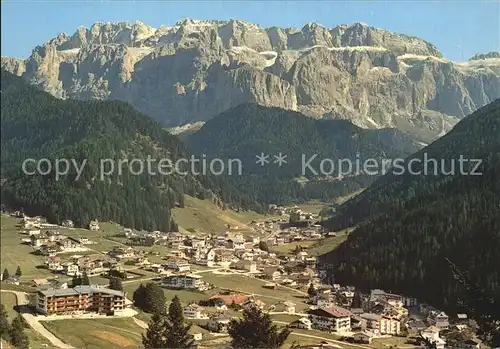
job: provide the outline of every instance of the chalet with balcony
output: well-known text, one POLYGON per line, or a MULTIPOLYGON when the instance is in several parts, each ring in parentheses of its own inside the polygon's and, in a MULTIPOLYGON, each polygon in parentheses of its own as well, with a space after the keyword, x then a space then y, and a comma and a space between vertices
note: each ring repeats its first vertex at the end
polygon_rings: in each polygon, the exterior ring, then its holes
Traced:
POLYGON ((340 307, 334 306, 334 307, 314 309, 309 311, 309 317, 312 323, 313 328, 328 332, 338 332, 336 333, 351 332, 351 312, 346 309, 340 307))

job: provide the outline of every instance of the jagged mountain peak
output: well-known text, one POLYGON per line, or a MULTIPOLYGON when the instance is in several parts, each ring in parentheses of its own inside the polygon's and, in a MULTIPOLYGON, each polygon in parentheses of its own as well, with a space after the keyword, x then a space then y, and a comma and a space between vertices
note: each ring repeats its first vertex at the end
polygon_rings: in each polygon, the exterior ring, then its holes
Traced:
POLYGON ((319 40, 315 38, 307 37, 300 39, 299 36, 307 36, 319 30, 321 34, 315 34, 323 37, 319 41, 328 47, 349 46, 379 46, 391 49, 396 46, 400 48, 394 52, 413 53, 441 56, 441 54, 435 47, 421 39, 408 37, 381 29, 371 27, 363 21, 349 25, 341 25, 330 29, 319 23, 315 22, 306 23, 302 28, 286 28, 274 27, 264 28, 257 24, 242 20, 235 19, 225 20, 199 20, 187 18, 178 21, 172 26, 163 25, 158 28, 154 28, 139 20, 134 23, 128 22, 96 22, 89 27, 79 26, 72 36, 62 33, 44 44, 55 44, 59 49, 78 48, 86 44, 123 44, 134 47, 139 44, 154 47, 165 44, 163 40, 154 40, 154 38, 167 34, 174 35, 188 27, 192 31, 202 32, 210 28, 217 30, 223 42, 234 44, 232 39, 223 37, 232 32, 237 38, 238 45, 246 45, 250 35, 261 37, 261 43, 252 48, 280 51, 290 49, 303 49, 314 45, 319 40), (417 45, 411 43, 405 44, 407 40, 416 42, 417 45), (354 34, 355 38, 348 38, 354 34))
POLYGON ((262 27, 242 20, 199 20, 184 18, 172 26, 151 27, 142 22, 96 23, 89 28, 79 27, 73 35, 63 34, 36 48, 27 60, 2 57, 2 67, 60 98, 93 99, 117 99, 126 101, 170 127, 206 120, 237 105, 248 102, 299 111, 309 116, 352 120, 358 126, 369 128, 394 127, 416 135, 423 142, 427 143, 448 131, 459 119, 500 96, 500 59, 477 60, 458 64, 445 59, 435 46, 422 39, 369 26, 364 23, 337 26, 330 29, 314 21, 299 28, 262 27))

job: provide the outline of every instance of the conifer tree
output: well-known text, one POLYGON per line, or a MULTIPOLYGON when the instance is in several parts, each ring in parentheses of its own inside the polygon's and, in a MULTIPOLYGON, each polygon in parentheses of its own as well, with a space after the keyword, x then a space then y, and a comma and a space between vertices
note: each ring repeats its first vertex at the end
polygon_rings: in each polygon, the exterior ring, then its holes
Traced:
POLYGON ((180 300, 177 296, 174 296, 169 306, 168 311, 167 320, 165 323, 165 344, 164 348, 188 348, 192 347, 194 342, 193 337, 189 332, 191 325, 184 322, 183 310, 181 305, 180 300))
POLYGON ((20 266, 18 266, 16 270, 15 274, 17 277, 21 277, 22 276, 22 272, 20 266))
POLYGON ((134 291, 133 296, 133 302, 136 307, 143 310, 145 305, 145 298, 146 290, 144 284, 141 283, 138 288, 134 291))
POLYGON ((355 291, 353 299, 351 304, 351 308, 362 308, 362 304, 361 295, 359 291, 355 291))
POLYGON ((142 342, 145 349, 153 349, 164 348, 165 343, 164 334, 165 323, 164 322, 164 315, 160 312, 155 312, 152 316, 148 324, 148 328, 145 334, 142 335, 142 342))
POLYGON ((10 341, 12 345, 19 349, 29 349, 29 339, 24 332, 24 322, 22 317, 20 314, 12 321, 12 325, 10 331, 10 341))
POLYGON ((2 275, 2 279, 3 281, 7 280, 10 276, 10 274, 7 268, 5 268, 2 275))
POLYGON ((122 285, 122 280, 119 278, 117 278, 116 281, 116 286, 115 284, 116 288, 115 289, 120 291, 124 291, 123 284, 122 285))
POLYGON ((279 331, 276 325, 272 321, 269 315, 262 313, 262 311, 256 307, 249 307, 243 311, 243 319, 236 320, 232 320, 229 327, 228 332, 232 339, 231 346, 236 349, 245 348, 264 348, 269 349, 280 348, 289 336, 291 332, 289 328, 285 328, 279 331))
POLYGON ((137 290, 134 293, 133 297, 134 305, 142 310, 147 313, 164 312, 166 301, 165 295, 161 287, 154 283, 149 283, 146 285, 141 284, 137 290))
POLYGON ((164 312, 165 308, 166 300, 165 295, 161 287, 155 283, 148 283, 146 287, 146 291, 145 306, 144 311, 152 313, 159 312, 164 312))
POLYGON ((113 290, 123 291, 123 287, 121 279, 116 277, 111 277, 109 280, 109 288, 113 290))
POLYGON ((316 296, 317 292, 317 290, 315 288, 313 283, 311 283, 310 282, 309 287, 307 291, 308 295, 312 297, 312 296, 316 296))

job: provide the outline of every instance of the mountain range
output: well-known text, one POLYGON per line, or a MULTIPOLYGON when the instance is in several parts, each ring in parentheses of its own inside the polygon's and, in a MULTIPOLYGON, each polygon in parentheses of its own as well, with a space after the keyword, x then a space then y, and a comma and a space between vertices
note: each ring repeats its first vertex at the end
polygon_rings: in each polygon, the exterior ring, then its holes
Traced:
POLYGON ((500 97, 500 60, 497 53, 478 54, 467 62, 457 63, 447 60, 435 46, 422 39, 371 27, 364 23, 327 28, 317 23, 309 23, 301 28, 265 28, 243 21, 204 21, 185 19, 172 26, 151 27, 143 23, 96 23, 89 28, 81 27, 72 35, 62 34, 35 48, 28 59, 2 57, 2 67, 59 98, 68 99, 116 99, 128 102, 166 126, 173 127, 207 120, 237 105, 249 102, 297 111, 315 118, 346 119, 363 128, 379 128, 394 127, 409 133, 426 144, 447 132, 464 116, 500 97))

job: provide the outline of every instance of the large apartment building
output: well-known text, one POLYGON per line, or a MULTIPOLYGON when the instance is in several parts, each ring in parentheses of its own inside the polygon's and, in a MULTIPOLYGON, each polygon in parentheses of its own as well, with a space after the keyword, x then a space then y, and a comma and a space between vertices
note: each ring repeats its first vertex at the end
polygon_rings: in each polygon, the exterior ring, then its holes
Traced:
POLYGON ((312 323, 313 328, 329 332, 351 332, 351 313, 346 309, 336 306, 326 308, 321 308, 309 311, 309 317, 312 323))
POLYGON ((39 313, 48 315, 63 314, 71 314, 89 312, 94 312, 99 314, 114 315, 119 313, 125 309, 125 296, 124 292, 104 288, 100 288, 89 286, 77 286, 73 288, 41 290, 37 292, 36 297, 34 298, 36 309, 39 313))

